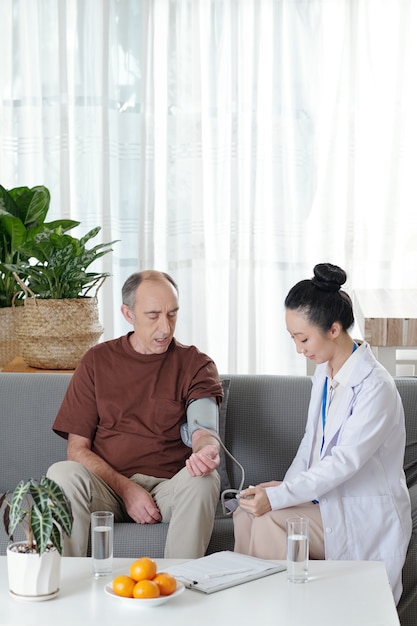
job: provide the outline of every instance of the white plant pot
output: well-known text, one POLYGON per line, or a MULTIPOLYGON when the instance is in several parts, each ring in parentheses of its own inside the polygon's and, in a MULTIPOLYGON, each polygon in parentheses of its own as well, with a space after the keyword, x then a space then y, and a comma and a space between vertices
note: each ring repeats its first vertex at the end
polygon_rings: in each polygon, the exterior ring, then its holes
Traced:
POLYGON ((59 590, 61 558, 59 552, 55 549, 45 552, 40 556, 36 553, 32 554, 28 553, 21 553, 11 550, 9 545, 7 549, 7 560, 9 587, 11 593, 22 598, 33 600, 49 599, 57 594, 59 590))

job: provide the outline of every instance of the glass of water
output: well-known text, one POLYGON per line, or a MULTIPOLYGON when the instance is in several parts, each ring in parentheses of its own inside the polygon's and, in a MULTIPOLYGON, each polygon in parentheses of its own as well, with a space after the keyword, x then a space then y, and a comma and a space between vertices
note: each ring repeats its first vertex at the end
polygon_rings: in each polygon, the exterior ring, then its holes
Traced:
POLYGON ((287 577, 290 582, 297 583, 302 583, 307 582, 308 578, 309 550, 309 518, 294 517, 286 520, 287 534, 287 577))
POLYGON ((91 514, 91 547, 93 574, 97 577, 108 575, 112 573, 113 549, 113 539, 114 513, 107 511, 96 511, 91 514))

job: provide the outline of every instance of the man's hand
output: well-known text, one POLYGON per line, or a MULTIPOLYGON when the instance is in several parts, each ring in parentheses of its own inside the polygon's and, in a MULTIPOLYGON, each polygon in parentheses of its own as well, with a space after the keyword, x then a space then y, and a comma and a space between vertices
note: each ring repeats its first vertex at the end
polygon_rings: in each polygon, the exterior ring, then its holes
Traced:
POLYGON ((220 461, 218 445, 207 444, 196 452, 193 452, 190 457, 186 461, 186 466, 191 476, 204 476, 210 473, 218 467, 220 461))
POLYGON ((101 478, 122 498, 127 512, 132 519, 137 523, 143 524, 148 523, 153 524, 161 521, 162 517, 159 510, 150 494, 142 487, 114 470, 100 457, 95 453, 91 451, 91 440, 78 435, 70 434, 68 438, 68 444, 67 453, 68 459, 76 461, 82 464, 101 478))
POLYGON ((152 497, 144 488, 128 479, 127 479, 120 494, 124 502, 125 507, 128 514, 136 523, 143 524, 154 524, 160 522, 162 518, 161 514, 152 497))

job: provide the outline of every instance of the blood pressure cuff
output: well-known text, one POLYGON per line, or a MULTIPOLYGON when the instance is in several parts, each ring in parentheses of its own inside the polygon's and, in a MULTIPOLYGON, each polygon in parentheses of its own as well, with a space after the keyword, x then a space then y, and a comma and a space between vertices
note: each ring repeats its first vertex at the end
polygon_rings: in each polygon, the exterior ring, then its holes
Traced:
POLYGON ((202 398, 191 401, 188 406, 186 412, 187 418, 187 422, 181 426, 181 436, 183 443, 189 447, 193 446, 191 442, 193 432, 201 428, 212 430, 218 433, 219 431, 219 410, 216 400, 212 398, 202 398))

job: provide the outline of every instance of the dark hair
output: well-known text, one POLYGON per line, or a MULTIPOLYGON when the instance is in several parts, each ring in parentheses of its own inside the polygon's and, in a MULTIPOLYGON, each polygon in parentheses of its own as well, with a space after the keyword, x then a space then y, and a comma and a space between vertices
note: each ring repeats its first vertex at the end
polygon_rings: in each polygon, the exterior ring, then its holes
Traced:
POLYGON ((348 294, 341 290, 341 286, 346 282, 347 276, 344 270, 337 266, 329 263, 323 263, 314 266, 314 278, 301 281, 291 288, 285 300, 285 309, 300 311, 307 318, 310 323, 320 328, 324 333, 329 330, 334 322, 339 322, 345 332, 353 325, 354 321, 352 302, 348 294))
POLYGON ((137 287, 145 280, 162 281, 166 280, 174 287, 178 295, 179 292, 178 286, 171 276, 166 273, 152 270, 146 270, 134 273, 126 280, 122 288, 122 303, 126 305, 133 310, 136 291, 137 287))

